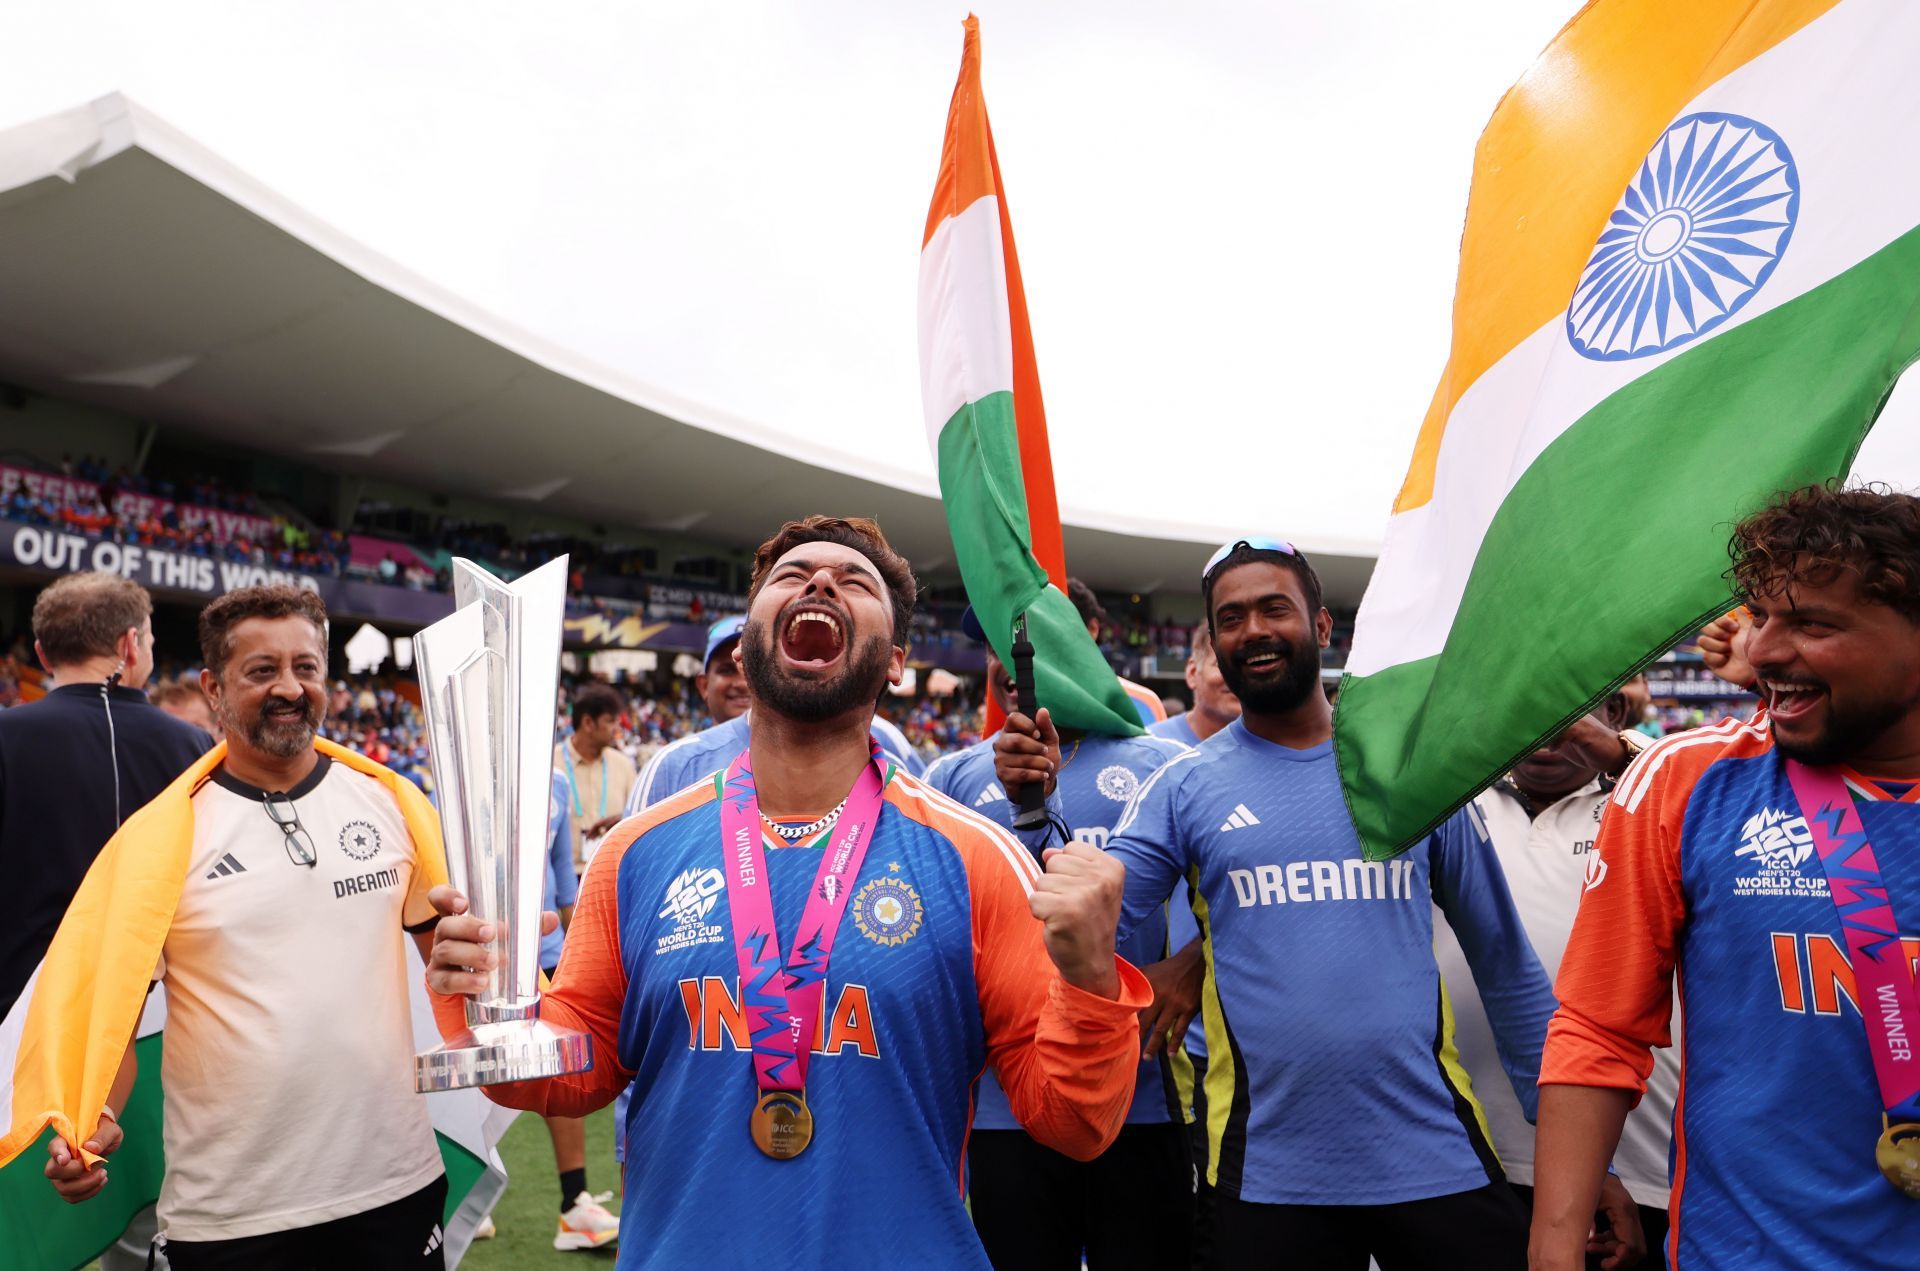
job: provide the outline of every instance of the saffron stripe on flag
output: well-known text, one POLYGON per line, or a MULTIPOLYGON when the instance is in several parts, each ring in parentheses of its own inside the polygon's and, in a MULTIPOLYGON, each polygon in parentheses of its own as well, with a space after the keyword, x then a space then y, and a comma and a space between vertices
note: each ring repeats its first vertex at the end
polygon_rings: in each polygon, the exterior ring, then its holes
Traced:
MULTIPOLYGON (((1886 38, 1885 24, 1849 20, 1886 7, 1889 0, 1867 0, 1834 13, 1683 105, 1682 117, 1705 113, 1756 119, 1779 135, 1791 155, 1805 196, 1777 268, 1724 323, 1665 352, 1619 360, 1594 360, 1568 345, 1565 306, 1486 374, 1460 401, 1441 440, 1431 505, 1394 515, 1361 612, 1349 673, 1359 676, 1437 653, 1451 623, 1486 529, 1516 480, 1564 432, 1608 399, 1657 367, 1699 358, 1710 344, 1813 289, 1879 251, 1920 221, 1920 165, 1888 162, 1911 147, 1912 120, 1920 117, 1920 79, 1903 71, 1912 41, 1886 38)), ((1706 384, 1672 418, 1695 422, 1718 408, 1706 384)), ((1920 23, 1907 16, 1907 30, 1920 37, 1920 23)), ((1605 210, 1621 199, 1616 189, 1605 210)))
POLYGON ((1585 7, 1501 101, 1477 147, 1453 316, 1453 347, 1421 432, 1395 511, 1412 510, 1435 498, 1432 484, 1442 436, 1458 401, 1479 378, 1543 324, 1558 318, 1613 202, 1654 140, 1691 97, 1788 38, 1833 7, 1837 0, 1600 0, 1585 7))
POLYGON ((1909 51, 1920 44, 1920 8, 1899 0, 1687 6, 1676 45, 1668 11, 1630 0, 1604 0, 1584 10, 1499 109, 1478 157, 1455 314, 1454 373, 1497 323, 1468 321, 1525 290, 1509 262, 1538 263, 1539 234, 1583 217, 1590 235, 1548 312, 1530 309, 1471 387, 1443 381, 1445 431, 1425 430, 1408 477, 1429 499, 1396 510, 1358 619, 1334 722, 1344 791, 1369 856, 1400 850, 1727 601, 1725 537, 1730 524, 1779 489, 1843 475, 1900 373, 1920 352, 1920 168, 1907 161, 1920 94, 1909 51), (1689 48, 1699 64, 1691 81, 1664 70, 1644 82, 1612 73, 1620 47, 1689 48), (1567 180, 1523 182, 1488 158, 1522 133, 1535 139, 1534 172, 1567 171, 1567 180), (1648 112, 1667 112, 1651 137, 1628 136, 1648 112), (1610 165, 1629 140, 1640 152, 1624 173, 1610 165), (1706 85, 1680 99, 1661 95, 1688 82, 1706 85), (1585 206, 1565 206, 1566 189, 1585 189, 1585 206), (1719 33, 1702 41, 1694 24, 1710 19, 1719 33))

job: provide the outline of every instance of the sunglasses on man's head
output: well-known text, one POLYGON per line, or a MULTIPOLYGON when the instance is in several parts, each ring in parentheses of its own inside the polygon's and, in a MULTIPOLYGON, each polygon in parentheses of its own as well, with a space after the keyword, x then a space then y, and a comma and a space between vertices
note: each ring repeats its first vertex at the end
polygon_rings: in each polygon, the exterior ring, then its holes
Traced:
POLYGON ((1270 551, 1292 556, 1300 556, 1298 549, 1286 541, 1267 537, 1247 537, 1234 540, 1218 548, 1209 559, 1203 571, 1202 580, 1203 587, 1209 584, 1214 574, 1223 563, 1237 551, 1243 548, 1258 551, 1270 551))

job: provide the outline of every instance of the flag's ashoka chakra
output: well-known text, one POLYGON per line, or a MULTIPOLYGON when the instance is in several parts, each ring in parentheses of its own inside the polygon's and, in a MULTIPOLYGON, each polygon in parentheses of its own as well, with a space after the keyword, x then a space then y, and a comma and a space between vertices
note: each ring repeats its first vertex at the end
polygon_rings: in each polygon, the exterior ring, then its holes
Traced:
POLYGON ((1798 172, 1784 141, 1765 125, 1733 114, 1701 113, 1679 118, 1655 143, 1621 198, 1583 271, 1565 320, 1573 349, 1589 358, 1612 361, 1645 356, 1680 346, 1726 321, 1765 283, 1788 246, 1799 208, 1798 172))

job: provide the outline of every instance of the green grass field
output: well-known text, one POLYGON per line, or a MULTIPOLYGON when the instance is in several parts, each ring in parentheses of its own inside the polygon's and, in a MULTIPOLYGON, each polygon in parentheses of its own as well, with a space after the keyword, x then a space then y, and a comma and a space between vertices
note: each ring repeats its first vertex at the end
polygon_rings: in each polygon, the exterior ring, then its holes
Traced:
MULTIPOLYGON (((493 1239, 475 1242, 461 1263, 462 1271, 519 1271, 524 1268, 612 1268, 618 1243, 593 1251, 557 1252, 552 1247, 558 1213, 559 1192, 550 1140, 543 1120, 525 1112, 516 1119, 498 1148, 507 1169, 510 1184, 492 1214, 499 1234, 493 1239)), ((616 1196, 606 1204, 616 1215, 619 1211, 618 1177, 612 1155, 613 1115, 611 1105, 586 1118, 588 1184, 597 1193, 613 1190, 616 1196)))
MULTIPOLYGON (((524 1268, 599 1268, 610 1271, 615 1261, 618 1242, 599 1250, 560 1252, 552 1248, 558 1213, 559 1192, 550 1139, 543 1120, 526 1112, 516 1119, 498 1149, 509 1174, 509 1186, 492 1213, 499 1234, 494 1239, 475 1242, 461 1263, 462 1271, 520 1271, 524 1268)), ((613 1190, 616 1194, 606 1207, 619 1214, 618 1174, 612 1155, 614 1115, 610 1106, 587 1117, 588 1182, 596 1193, 613 1190)), ((92 1262, 81 1271, 99 1271, 99 1262, 92 1262)), ((11 1267, 2 1252, 0 1267, 11 1267)))

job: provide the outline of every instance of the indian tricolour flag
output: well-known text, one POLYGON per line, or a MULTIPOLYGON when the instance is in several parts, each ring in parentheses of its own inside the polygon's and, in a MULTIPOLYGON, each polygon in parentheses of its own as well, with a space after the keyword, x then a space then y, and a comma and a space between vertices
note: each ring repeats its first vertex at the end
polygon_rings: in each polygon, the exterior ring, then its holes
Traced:
POLYGON ((1577 15, 1499 105, 1476 150, 1454 309, 1452 351, 1419 437, 1360 616, 1336 715, 1335 744, 1350 805, 1369 853, 1397 851, 1677 639, 1728 604, 1726 545, 1732 523, 1778 489, 1843 475, 1900 373, 1920 349, 1920 5, 1909 0, 1597 0, 1577 15))
MULTIPOLYGON (((0 1267, 68 1268, 82 1265, 114 1243, 133 1214, 156 1200, 166 1168, 162 1140, 165 987, 148 990, 180 898, 194 833, 191 795, 226 757, 218 744, 127 820, 97 856, 70 903, 39 966, 0 1021, 0 1267), (126 1138, 108 1163, 108 1184, 95 1198, 74 1207, 61 1202, 43 1176, 47 1142, 55 1132, 78 1144, 94 1132, 129 1038, 134 1038, 140 1074, 125 1107, 117 1110, 126 1138)), ((449 1266, 458 1261, 476 1226, 504 1190, 505 1173, 494 1147, 512 1117, 496 1111, 480 1090, 469 1090, 426 1097, 450 1185, 443 1239, 449 1266)), ((320 740, 321 752, 390 788, 416 847, 415 866, 429 882, 446 879, 438 820, 426 798, 403 778, 348 749, 320 740)), ((392 932, 409 959, 414 1041, 419 1050, 439 1044, 418 951, 401 931, 392 932)), ((299 1115, 295 1110, 262 1110, 260 1115, 299 1115)))
MULTIPOLYGON (((120 1239, 132 1218, 157 1200, 166 1165, 161 1143, 163 1100, 160 1075, 166 1016, 165 990, 156 988, 149 996, 135 1034, 139 1076, 120 1117, 127 1139, 109 1163, 110 1185, 83 1205, 61 1202, 43 1175, 51 1126, 31 1148, 0 1170, 0 1267, 38 1267, 56 1271, 83 1266, 120 1239)), ((478 1090, 434 1094, 427 1101, 450 1187, 443 1226, 447 1266, 457 1266, 482 1218, 488 1216, 504 1191, 508 1180, 496 1146, 517 1113, 495 1105, 478 1090)), ((424 968, 416 950, 408 949, 415 1043, 421 1051, 440 1045, 441 1039, 424 986, 424 968)), ((21 1009, 0 1023, 0 1057, 11 1057, 26 1015, 21 1009)), ((0 1078, 0 1093, 11 1095, 10 1082, 0 1078)))
POLYGON ((1063 546, 1042 402, 1018 261, 980 81, 978 20, 966 19, 962 64, 950 108, 938 177, 923 241, 919 287, 919 326, 923 405, 956 557, 971 604, 999 657, 1008 661, 1014 615, 1025 612, 1034 645, 1037 697, 1061 726, 1123 736, 1140 732, 1139 715, 1067 598, 1063 546))

